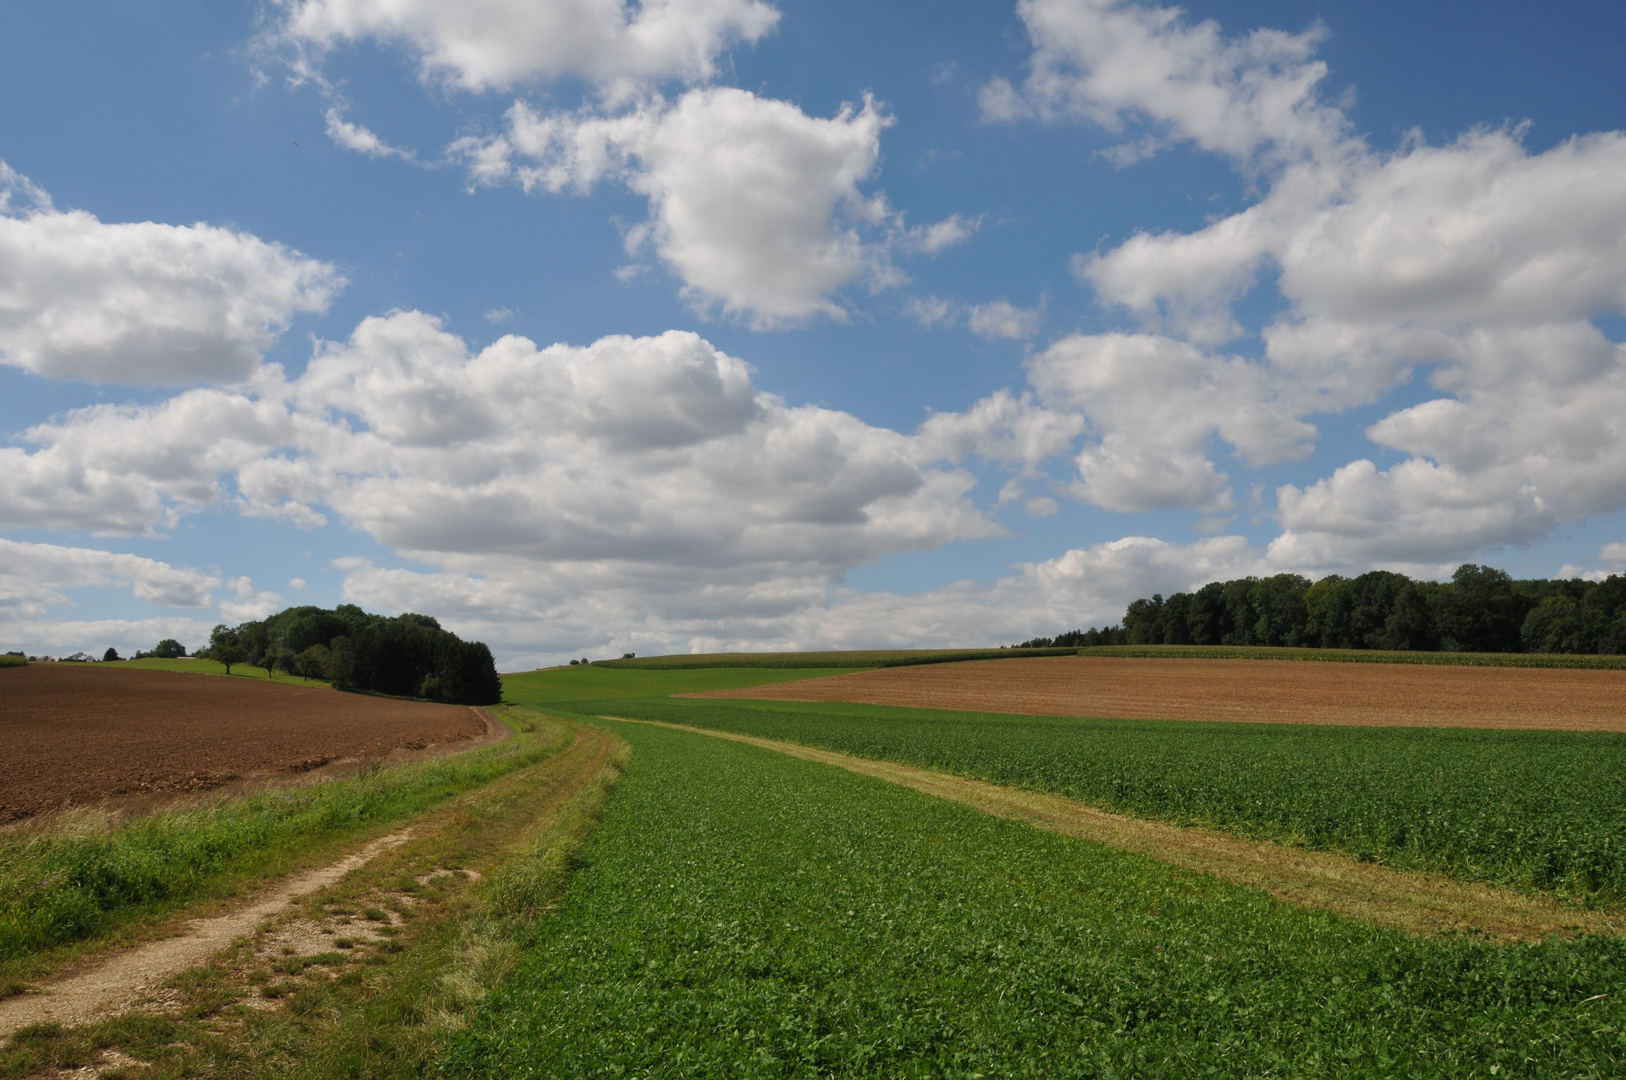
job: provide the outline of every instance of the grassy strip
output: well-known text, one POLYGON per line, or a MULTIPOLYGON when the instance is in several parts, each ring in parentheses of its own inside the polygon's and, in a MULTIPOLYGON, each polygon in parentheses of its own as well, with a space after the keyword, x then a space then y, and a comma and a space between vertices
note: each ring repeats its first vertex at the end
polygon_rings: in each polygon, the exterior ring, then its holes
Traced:
POLYGON ((636 754, 559 910, 539 924, 527 957, 442 1064, 453 1076, 842 1077, 1263 1076, 1617 1076, 1626 1057, 1626 1003, 1613 993, 1626 977, 1626 942, 1603 938, 1505 948, 1463 939, 1420 940, 1275 902, 1263 894, 1172 869, 1156 861, 1017 825, 899 787, 754 748, 661 729, 622 726, 636 754))
POLYGON ((777 669, 824 668, 867 669, 980 660, 1051 656, 1071 656, 1080 651, 1074 648, 1002 648, 994 649, 898 650, 835 651, 831 652, 682 654, 642 658, 596 661, 591 666, 618 669, 669 670, 721 668, 754 668, 777 669))
POLYGON ((1089 657, 1279 660, 1458 666, 1626 670, 1626 656, 1531 653, 1487 653, 1367 650, 1234 646, 1125 645, 1087 647, 1067 652, 1089 657))
MULTIPOLYGON (((228 674, 225 665, 213 660, 193 657, 173 659, 145 657, 139 660, 116 661, 94 666, 101 667, 176 672, 224 676, 228 674)), ((268 679, 265 669, 240 663, 232 665, 230 677, 252 679, 263 682, 268 681, 304 686, 325 687, 331 685, 327 681, 306 679, 284 671, 274 671, 268 679)))
POLYGON ((505 701, 545 711, 550 705, 574 701, 648 697, 760 686, 828 675, 852 673, 856 668, 764 669, 737 668, 637 670, 598 665, 556 668, 502 676, 505 701))
POLYGON ((1626 736, 1598 733, 1361 727, 1080 719, 979 714, 838 703, 725 702, 675 700, 572 702, 571 709, 744 733, 1054 794, 1115 811, 1349 854, 1394 866, 1614 904, 1626 899, 1626 736))
MULTIPOLYGON (((567 885, 584 838, 596 826, 625 759, 625 747, 603 759, 606 732, 589 730, 585 744, 459 798, 420 821, 420 836, 305 902, 295 918, 336 929, 336 950, 286 958, 257 935, 206 967, 173 981, 182 1002, 172 1015, 124 1017, 82 1028, 35 1030, 0 1052, 0 1078, 32 1076, 45 1070, 107 1065, 109 1050, 145 1064, 139 1075, 155 1080, 186 1076, 416 1077, 462 1023, 474 1003, 515 964, 517 940, 529 934, 529 920, 548 908, 567 885), (349 924, 387 924, 385 936, 344 935, 349 924), (451 866, 483 873, 481 885, 443 871, 451 866)), ((564 736, 565 723, 532 716, 511 718, 564 736)))
POLYGON ((48 831, 19 834, 0 847, 0 975, 14 977, 47 950, 101 938, 133 917, 161 912, 200 897, 220 895, 284 869, 322 844, 397 822, 463 792, 540 761, 557 751, 562 734, 521 734, 498 746, 308 787, 276 789, 199 808, 170 810, 119 824, 91 810, 70 814, 48 831))

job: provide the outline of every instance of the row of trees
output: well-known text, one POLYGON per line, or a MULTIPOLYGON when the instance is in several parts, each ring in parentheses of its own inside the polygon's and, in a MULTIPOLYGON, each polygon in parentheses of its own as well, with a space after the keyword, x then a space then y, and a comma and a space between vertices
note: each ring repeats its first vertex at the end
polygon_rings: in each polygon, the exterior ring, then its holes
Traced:
POLYGON ((246 622, 236 627, 216 626, 207 649, 198 653, 230 666, 241 664, 264 668, 268 676, 278 668, 302 677, 329 679, 339 688, 473 705, 495 704, 501 700, 501 686, 489 648, 482 642, 464 642, 429 616, 410 614, 392 617, 370 614, 352 604, 329 610, 311 606, 290 608, 262 620, 246 622))
POLYGON ((1080 647, 1106 645, 1119 645, 1128 643, 1127 634, 1121 626, 1102 628, 1092 628, 1088 630, 1075 630, 1062 633, 1053 638, 1045 637, 1037 637, 1013 646, 1019 648, 1080 647))
POLYGON ((1600 583, 1583 580, 1515 580, 1502 569, 1464 563, 1447 583, 1414 580, 1398 572, 1374 571, 1349 579, 1334 574, 1313 583, 1295 573, 1211 583, 1194 592, 1139 599, 1129 605, 1121 629, 1123 644, 1240 645, 1493 652, 1626 653, 1626 577, 1612 576, 1600 583))

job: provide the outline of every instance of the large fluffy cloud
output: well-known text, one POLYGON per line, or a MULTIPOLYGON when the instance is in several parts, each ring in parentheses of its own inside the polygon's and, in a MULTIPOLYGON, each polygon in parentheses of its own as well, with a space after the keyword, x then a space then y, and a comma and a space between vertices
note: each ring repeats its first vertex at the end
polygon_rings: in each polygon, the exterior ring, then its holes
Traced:
POLYGON ((235 495, 243 511, 316 526, 326 507, 382 543, 415 558, 472 572, 489 565, 545 567, 568 578, 666 579, 668 590, 693 596, 707 588, 755 588, 766 582, 822 582, 877 556, 998 532, 965 498, 973 479, 962 471, 924 466, 918 440, 828 409, 791 406, 754 388, 747 365, 690 333, 605 338, 589 346, 538 348, 525 338, 505 337, 474 356, 430 316, 404 312, 364 321, 347 342, 324 345, 299 379, 286 383, 273 368, 252 390, 193 390, 153 406, 85 408, 25 433, 37 450, 8 449, 6 524, 133 533, 161 528, 185 511, 235 495))
POLYGON ((239 380, 249 374, 294 313, 324 310, 344 281, 332 266, 247 234, 205 224, 175 226, 151 222, 105 223, 85 211, 57 211, 43 192, 0 161, 0 361, 50 377, 133 384, 239 380))
POLYGON ((773 326, 819 314, 845 317, 833 294, 855 280, 879 287, 900 280, 889 256, 898 246, 933 253, 969 237, 975 225, 957 218, 911 231, 880 195, 867 195, 860 187, 877 169, 881 133, 890 121, 873 101, 846 107, 830 118, 810 117, 794 105, 729 87, 690 90, 674 102, 655 97, 633 110, 607 115, 596 112, 540 114, 521 101, 509 110, 503 135, 462 140, 452 147, 478 184, 517 182, 529 190, 585 192, 604 180, 616 180, 649 199, 650 217, 627 232, 626 249, 635 258, 650 248, 684 283, 687 297, 702 311, 720 305, 726 313, 748 315, 757 326, 773 326))
POLYGON ((368 40, 404 46, 418 56, 424 76, 476 91, 505 87, 521 81, 575 76, 595 83, 612 96, 622 96, 648 83, 667 79, 700 80, 713 75, 717 54, 734 42, 755 42, 774 29, 780 13, 762 0, 647 0, 633 5, 623 0, 481 0, 451 4, 434 0, 276 0, 284 10, 278 32, 292 42, 321 53, 339 43, 368 40))
POLYGON ((1083 118, 1117 131, 1133 120, 1151 121, 1153 141, 1140 140, 1128 158, 1153 151, 1158 136, 1185 140, 1245 162, 1268 158, 1324 157, 1338 150, 1346 123, 1341 113, 1319 102, 1314 91, 1327 69, 1313 54, 1324 33, 1318 27, 1297 35, 1264 28, 1241 38, 1226 38, 1214 21, 1188 24, 1178 9, 1114 0, 1022 0, 1016 5, 1034 43, 1029 75, 1019 90, 1003 78, 992 81, 979 96, 986 117, 1009 120, 1024 115, 1083 118))
POLYGON ((1215 434, 1233 446, 1251 464, 1270 463, 1302 456, 1315 429, 1292 416, 1278 399, 1266 370, 1243 359, 1213 357, 1186 343, 1155 335, 1076 335, 1060 340, 1029 363, 1029 378, 1045 400, 1058 411, 1075 411, 1088 419, 1093 436, 1078 457, 1079 477, 1074 490, 1080 498, 1108 509, 1134 511, 1180 505, 1226 510, 1232 499, 1226 479, 1206 454, 1215 434))
POLYGON ((1526 150, 1518 130, 1478 130, 1442 147, 1414 138, 1384 154, 1352 135, 1343 113, 1316 96, 1325 68, 1313 55, 1320 30, 1226 37, 1214 23, 1191 24, 1176 10, 1114 0, 1026 0, 1018 6, 1035 45, 1028 77, 1019 87, 999 80, 984 88, 983 109, 990 118, 1080 119, 1129 132, 1136 148, 1176 138, 1229 157, 1261 188, 1257 203, 1194 232, 1139 233, 1113 249, 1075 259, 1075 270, 1102 300, 1142 320, 1150 334, 1077 337, 1058 343, 1032 365, 1036 387, 1064 386, 1099 436, 1080 453, 1077 495, 1112 509, 1224 506, 1229 490, 1209 437, 1216 434, 1251 465, 1305 453, 1315 432, 1305 418, 1375 402, 1422 371, 1439 393, 1434 400, 1402 409, 1368 427, 1369 438, 1408 457, 1388 470, 1357 459, 1316 484, 1281 487, 1277 504, 1285 530, 1272 552, 1318 565, 1469 555, 1486 546, 1537 541, 1555 525, 1626 505, 1626 435, 1616 419, 1626 408, 1626 354, 1593 321, 1626 308, 1626 136, 1616 132, 1574 138, 1538 154, 1526 150), (1258 331, 1257 358, 1219 353, 1217 347, 1247 335, 1234 304, 1272 270, 1283 311, 1258 331))

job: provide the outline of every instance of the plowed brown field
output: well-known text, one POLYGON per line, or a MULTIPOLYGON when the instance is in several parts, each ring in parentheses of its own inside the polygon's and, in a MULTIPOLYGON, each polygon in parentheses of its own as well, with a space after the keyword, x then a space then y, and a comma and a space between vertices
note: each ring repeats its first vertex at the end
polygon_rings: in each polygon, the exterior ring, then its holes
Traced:
POLYGON ((1289 661, 1054 657, 899 667, 752 688, 709 692, 688 696, 799 701, 830 701, 985 712, 1108 718, 1242 721, 1281 723, 1559 729, 1626 732, 1626 671, 1513 668, 1289 661))
POLYGON ((469 707, 392 700, 246 679, 68 664, 40 664, 0 672, 0 822, 13 821, 49 810, 98 802, 110 796, 207 790, 237 779, 304 772, 336 760, 482 738, 488 731, 484 718, 469 707))

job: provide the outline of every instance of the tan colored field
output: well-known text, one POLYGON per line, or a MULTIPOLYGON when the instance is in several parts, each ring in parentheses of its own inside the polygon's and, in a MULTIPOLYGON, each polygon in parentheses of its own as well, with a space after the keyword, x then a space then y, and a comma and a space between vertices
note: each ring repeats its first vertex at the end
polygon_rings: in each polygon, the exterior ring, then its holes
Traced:
POLYGON ((845 702, 955 710, 1061 716, 1396 726, 1523 728, 1626 732, 1626 671, 1514 668, 1288 661, 1050 657, 890 668, 767 686, 692 695, 696 697, 845 702))

